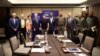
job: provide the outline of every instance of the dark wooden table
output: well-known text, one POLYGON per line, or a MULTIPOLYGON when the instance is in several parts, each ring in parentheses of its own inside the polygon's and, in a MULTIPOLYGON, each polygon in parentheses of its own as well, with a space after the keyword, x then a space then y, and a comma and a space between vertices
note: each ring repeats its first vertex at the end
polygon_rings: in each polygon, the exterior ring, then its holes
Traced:
POLYGON ((54 43, 53 42, 52 38, 50 37, 52 36, 48 36, 49 45, 51 46, 50 51, 50 53, 31 53, 31 55, 29 56, 60 56, 60 54, 57 49, 54 43))
MULTIPOLYGON (((59 40, 52 35, 49 35, 48 37, 49 45, 53 48, 50 49, 50 53, 31 53, 31 55, 29 56, 76 56, 72 53, 64 53, 61 48, 63 47, 63 43, 58 41, 59 40)), ((65 47, 71 47, 78 48, 82 50, 82 53, 88 54, 87 53, 74 43, 72 41, 71 43, 67 43, 69 44, 65 47)), ((67 39, 66 37, 65 39, 67 39)), ((90 55, 89 54, 89 56, 90 56, 90 55)))

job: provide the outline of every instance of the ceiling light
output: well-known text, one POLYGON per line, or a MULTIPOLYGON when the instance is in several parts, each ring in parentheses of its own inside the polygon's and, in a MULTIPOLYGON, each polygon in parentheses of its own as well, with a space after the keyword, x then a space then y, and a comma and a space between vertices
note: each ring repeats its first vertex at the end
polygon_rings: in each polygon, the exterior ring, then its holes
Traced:
POLYGON ((79 4, 88 0, 7 0, 13 4, 79 4))

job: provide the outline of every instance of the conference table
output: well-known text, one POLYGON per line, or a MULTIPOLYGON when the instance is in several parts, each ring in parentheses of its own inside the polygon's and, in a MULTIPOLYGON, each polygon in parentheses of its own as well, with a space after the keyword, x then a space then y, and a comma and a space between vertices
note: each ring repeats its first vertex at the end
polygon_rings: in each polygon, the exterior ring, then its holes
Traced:
MULTIPOLYGON (((48 35, 48 42, 50 47, 51 45, 50 52, 45 53, 41 53, 31 52, 30 56, 77 56, 72 52, 64 52, 62 49, 64 45, 63 42, 59 41, 57 38, 52 35, 48 35)), ((81 47, 80 47, 76 44, 72 42, 69 43, 65 43, 67 44, 66 47, 67 48, 73 47, 74 48, 78 48, 83 52, 79 52, 79 53, 83 53, 87 55, 88 56, 92 56, 88 54, 89 53, 81 49, 81 47)), ((62 38, 63 41, 63 39, 67 39, 69 38, 64 38, 66 37, 62 38)))

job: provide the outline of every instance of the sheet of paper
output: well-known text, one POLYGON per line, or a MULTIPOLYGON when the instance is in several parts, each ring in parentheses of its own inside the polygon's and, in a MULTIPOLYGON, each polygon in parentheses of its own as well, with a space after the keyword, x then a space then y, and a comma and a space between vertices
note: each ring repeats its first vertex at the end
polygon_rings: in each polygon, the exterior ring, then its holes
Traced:
POLYGON ((86 54, 82 53, 72 53, 76 56, 88 56, 86 54))
POLYGON ((93 32, 96 30, 93 30, 97 27, 96 26, 94 26, 92 27, 91 28, 93 32))
POLYGON ((73 42, 70 40, 62 40, 63 43, 68 42, 73 42))
POLYGON ((36 35, 36 37, 44 37, 44 35, 36 35))
POLYGON ((32 47, 31 52, 34 52, 45 53, 45 49, 43 48, 33 48, 32 47))
POLYGON ((47 43, 44 41, 40 41, 40 43, 47 43))
POLYGON ((40 39, 44 38, 44 35, 36 35, 36 37, 38 37, 40 39))
POLYGON ((33 42, 28 42, 27 41, 26 46, 31 46, 35 43, 33 42))
POLYGON ((64 35, 58 35, 57 38, 65 37, 64 36, 64 35))

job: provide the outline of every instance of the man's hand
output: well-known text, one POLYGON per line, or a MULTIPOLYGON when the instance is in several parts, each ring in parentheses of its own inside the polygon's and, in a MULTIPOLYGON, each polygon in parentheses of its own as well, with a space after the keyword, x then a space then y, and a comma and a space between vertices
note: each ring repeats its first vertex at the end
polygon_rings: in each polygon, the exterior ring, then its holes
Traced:
POLYGON ((50 28, 47 28, 47 32, 49 29, 50 28))
POLYGON ((17 31, 16 27, 14 30, 15 31, 17 31))
POLYGON ((75 27, 74 30, 75 31, 76 31, 75 27))
POLYGON ((36 29, 33 30, 36 31, 36 29))
POLYGON ((64 27, 64 30, 66 30, 66 27, 64 27))
POLYGON ((42 30, 41 26, 39 29, 40 30, 42 30))

